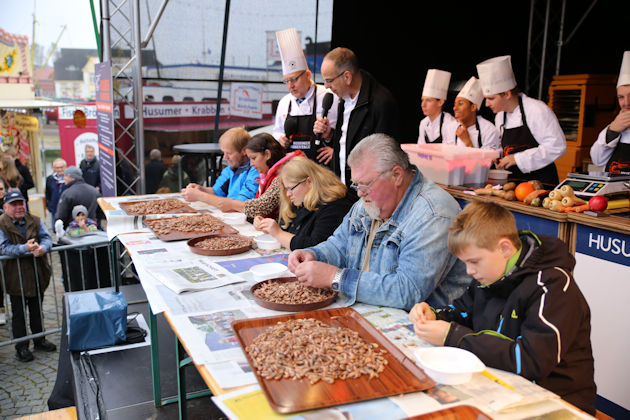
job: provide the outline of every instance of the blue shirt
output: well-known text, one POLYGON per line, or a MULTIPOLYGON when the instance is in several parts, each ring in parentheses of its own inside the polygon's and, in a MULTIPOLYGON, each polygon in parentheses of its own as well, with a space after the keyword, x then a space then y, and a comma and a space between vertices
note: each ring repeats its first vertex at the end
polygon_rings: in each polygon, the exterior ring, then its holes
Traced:
MULTIPOLYGON (((4 231, 0 229, 0 254, 7 256, 18 256, 23 255, 29 252, 26 247, 26 244, 11 244, 8 237, 4 231)), ((44 249, 46 253, 49 252, 52 246, 52 239, 44 222, 40 218, 40 226, 38 236, 39 240, 37 241, 44 249)), ((18 221, 13 221, 14 224, 26 239, 26 224, 23 218, 18 221)))
POLYGON ((243 201, 254 198, 258 189, 258 179, 260 176, 258 172, 250 163, 248 158, 235 172, 230 165, 224 168, 212 188, 215 194, 220 197, 225 197, 243 201))
POLYGON ((372 220, 364 208, 362 200, 356 202, 329 239, 313 247, 305 249, 314 253, 317 260, 343 268, 339 291, 345 298, 344 305, 351 305, 356 302, 399 308, 409 310, 417 303, 425 301, 433 307, 447 305, 462 294, 472 279, 466 272, 465 265, 450 252, 447 246, 448 230, 453 218, 461 211, 457 201, 441 188, 427 178, 414 166, 416 173, 405 194, 390 218, 382 224, 375 234, 369 256, 369 271, 362 271, 366 243, 370 231, 372 220))

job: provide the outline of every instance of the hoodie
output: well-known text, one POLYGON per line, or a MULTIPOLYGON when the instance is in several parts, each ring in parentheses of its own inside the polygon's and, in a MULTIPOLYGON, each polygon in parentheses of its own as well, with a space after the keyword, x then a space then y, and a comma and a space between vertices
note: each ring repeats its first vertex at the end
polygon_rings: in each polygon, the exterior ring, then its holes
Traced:
POLYGON ((590 339, 590 309, 571 273, 575 265, 575 260, 568 250, 566 244, 557 238, 534 234, 523 230, 520 234, 522 246, 521 253, 515 265, 507 275, 487 287, 474 280, 465 293, 448 307, 436 311, 437 318, 451 323, 444 345, 461 348, 473 352, 488 366, 516 373, 557 394, 570 403, 593 415, 596 392, 592 351, 590 339))

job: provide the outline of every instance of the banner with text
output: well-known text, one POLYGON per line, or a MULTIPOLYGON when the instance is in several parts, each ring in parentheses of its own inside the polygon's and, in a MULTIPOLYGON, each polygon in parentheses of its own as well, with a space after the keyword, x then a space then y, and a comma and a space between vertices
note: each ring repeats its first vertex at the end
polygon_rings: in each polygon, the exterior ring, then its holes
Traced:
POLYGON ((116 196, 116 162, 114 138, 114 123, 112 79, 111 62, 95 63, 96 105, 96 112, 98 139, 99 157, 101 184, 101 192, 104 197, 116 196))

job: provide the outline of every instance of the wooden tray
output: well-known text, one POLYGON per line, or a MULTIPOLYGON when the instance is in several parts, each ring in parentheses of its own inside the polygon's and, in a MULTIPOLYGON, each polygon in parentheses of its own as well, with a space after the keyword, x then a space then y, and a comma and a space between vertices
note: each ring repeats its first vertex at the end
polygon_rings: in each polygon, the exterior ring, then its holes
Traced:
POLYGON ((143 201, 135 201, 123 202, 119 203, 120 208, 125 211, 128 215, 135 216, 139 216, 151 214, 169 214, 192 213, 198 213, 198 211, 194 209, 187 204, 182 207, 177 208, 163 213, 144 213, 129 211, 129 206, 141 203, 154 202, 163 201, 161 200, 145 200, 143 201))
POLYGON ((254 291, 261 287, 263 284, 273 282, 293 282, 298 280, 294 277, 280 277, 282 278, 277 278, 261 281, 252 286, 250 290, 257 304, 265 308, 273 310, 281 311, 296 312, 311 311, 325 307, 333 303, 337 297, 337 293, 325 300, 318 302, 299 304, 290 304, 273 302, 259 298, 254 293, 254 291))
MULTIPOLYGON (((362 375, 357 379, 337 380, 331 384, 321 381, 311 385, 307 379, 295 380, 290 379, 268 380, 258 375, 254 368, 254 373, 271 407, 281 414, 314 409, 424 390, 433 387, 434 383, 413 361, 408 358, 388 339, 362 316, 352 308, 335 308, 271 317, 237 320, 232 323, 232 327, 243 349, 253 341, 258 335, 278 322, 292 319, 313 318, 332 326, 349 328, 359 333, 361 337, 369 343, 377 343, 388 352, 384 355, 389 363, 377 378, 369 379, 369 375, 362 375)), ((249 355, 244 351, 249 363, 253 365, 249 355)))
POLYGON ((461 405, 443 409, 433 412, 407 418, 403 420, 491 420, 492 418, 474 406, 466 405, 461 405))
POLYGON ((213 234, 199 237, 188 240, 187 244, 192 252, 200 255, 209 256, 222 256, 233 255, 242 253, 246 252, 251 249, 252 244, 253 240, 249 237, 244 236, 235 234, 213 234), (214 250, 201 248, 196 246, 197 243, 206 239, 215 238, 217 237, 237 237, 247 239, 249 243, 248 245, 239 248, 229 249, 220 249, 214 250))
MULTIPOLYGON (((159 239, 163 241, 171 241, 189 239, 202 237, 211 234, 234 234, 238 233, 238 230, 234 228, 215 218, 217 220, 221 223, 223 227, 219 231, 209 232, 183 232, 177 231, 171 232, 167 234, 159 234, 152 229, 147 223, 146 219, 143 221, 144 225, 148 227, 156 236, 159 239)), ((151 220, 156 220, 154 219, 148 219, 151 220)))

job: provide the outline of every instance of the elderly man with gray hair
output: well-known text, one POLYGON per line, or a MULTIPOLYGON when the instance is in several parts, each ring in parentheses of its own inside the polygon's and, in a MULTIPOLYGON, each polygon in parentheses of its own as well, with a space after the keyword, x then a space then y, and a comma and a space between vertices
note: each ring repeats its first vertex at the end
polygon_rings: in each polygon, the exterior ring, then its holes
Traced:
POLYGON ((100 192, 94 187, 84 181, 81 170, 75 166, 70 166, 64 172, 64 178, 67 188, 61 194, 58 205, 56 215, 56 221, 61 219, 64 228, 67 228, 72 220, 72 211, 75 206, 82 205, 86 207, 88 211, 87 217, 95 220, 99 220, 99 207, 96 199, 101 196, 100 192))
POLYGON ((360 141, 347 159, 351 170, 352 185, 361 199, 353 206, 340 225, 329 239, 311 248, 293 251, 289 257, 289 268, 304 285, 337 290, 345 299, 345 305, 351 305, 356 302, 400 308, 410 310, 416 303, 424 301, 445 305, 461 295, 472 279, 466 274, 465 265, 449 252, 447 246, 448 229, 453 219, 460 211, 459 205, 449 194, 423 175, 409 160, 397 141, 385 134, 373 134, 360 141))

